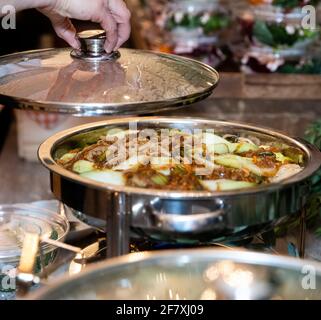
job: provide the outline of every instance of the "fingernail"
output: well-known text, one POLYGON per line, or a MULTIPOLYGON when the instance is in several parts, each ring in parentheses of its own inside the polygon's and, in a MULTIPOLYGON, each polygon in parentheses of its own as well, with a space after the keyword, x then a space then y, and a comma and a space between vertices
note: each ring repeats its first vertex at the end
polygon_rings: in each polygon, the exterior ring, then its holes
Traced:
POLYGON ((113 51, 111 49, 107 47, 106 49, 105 47, 105 51, 109 54, 113 51))
POLYGON ((81 47, 81 45, 79 41, 75 38, 73 42, 73 45, 74 49, 80 49, 81 47))

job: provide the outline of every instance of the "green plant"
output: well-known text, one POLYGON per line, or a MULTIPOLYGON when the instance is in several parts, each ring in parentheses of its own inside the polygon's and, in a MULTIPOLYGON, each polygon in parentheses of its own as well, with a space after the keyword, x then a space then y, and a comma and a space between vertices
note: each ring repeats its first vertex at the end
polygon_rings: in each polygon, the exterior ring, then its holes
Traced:
POLYGON ((273 5, 278 6, 285 8, 293 8, 298 7, 300 6, 300 2, 302 2, 299 0, 274 0, 273 3, 273 5))
POLYGON ((305 62, 301 64, 297 64, 291 63, 288 62, 281 66, 277 71, 281 73, 288 74, 321 74, 321 59, 312 59, 310 60, 305 62))
MULTIPOLYGON (((321 170, 311 178, 310 184, 312 182, 312 189, 307 201, 306 208, 306 222, 308 227, 312 229, 320 221, 321 217, 321 170)), ((314 145, 321 150, 321 118, 310 125, 307 129, 305 133, 305 139, 309 142, 314 145)), ((300 217, 292 220, 289 224, 281 226, 275 229, 276 237, 281 237, 285 235, 289 230, 293 230, 299 227, 300 223, 300 217)), ((321 227, 314 231, 317 236, 321 236, 321 227)))
POLYGON ((208 35, 214 32, 225 28, 229 26, 230 22, 229 17, 223 14, 218 13, 216 14, 212 14, 206 22, 202 18, 203 14, 197 15, 190 15, 185 13, 180 21, 176 21, 175 17, 173 16, 168 20, 167 25, 168 30, 172 30, 178 27, 182 27, 188 29, 202 28, 205 35, 208 35))
POLYGON ((306 39, 311 39, 317 36, 318 32, 317 31, 305 30, 300 27, 294 27, 294 32, 290 34, 287 30, 286 26, 278 24, 272 23, 268 23, 264 21, 256 21, 253 28, 253 35, 257 40, 263 44, 270 46, 274 48, 277 48, 281 46, 294 46, 297 42, 302 41, 306 39))
MULTIPOLYGON (((309 218, 308 222, 311 226, 316 219, 321 219, 321 169, 311 178, 312 184, 312 192, 308 202, 307 209, 307 213, 309 218)), ((306 140, 321 150, 321 119, 318 120, 311 124, 307 129, 305 135, 306 140)), ((321 228, 319 228, 315 231, 317 236, 321 236, 321 228)))

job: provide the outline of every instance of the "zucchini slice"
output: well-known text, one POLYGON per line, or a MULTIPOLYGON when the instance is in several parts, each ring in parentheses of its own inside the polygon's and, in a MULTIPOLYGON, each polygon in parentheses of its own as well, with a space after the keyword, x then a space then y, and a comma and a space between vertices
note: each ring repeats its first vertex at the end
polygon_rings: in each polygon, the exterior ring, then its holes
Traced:
POLYGON ((239 169, 245 169, 258 176, 265 176, 269 177, 273 176, 277 173, 276 172, 275 168, 261 168, 254 164, 251 158, 247 158, 235 155, 227 154, 229 155, 224 155, 216 156, 214 159, 215 163, 216 163, 223 166, 228 167, 239 169))
POLYGON ((225 191, 241 189, 250 188, 256 186, 256 185, 257 184, 248 182, 240 181, 229 180, 225 179, 220 179, 222 180, 206 180, 200 181, 203 187, 210 191, 225 191))
POLYGON ((126 180, 124 175, 120 172, 116 172, 112 170, 96 170, 94 171, 87 172, 80 174, 80 175, 85 178, 91 179, 96 181, 119 186, 125 186, 126 184, 126 180))
POLYGON ((91 171, 95 170, 94 169, 94 163, 89 161, 84 160, 80 160, 76 162, 75 162, 73 166, 72 170, 77 173, 80 174, 91 171))

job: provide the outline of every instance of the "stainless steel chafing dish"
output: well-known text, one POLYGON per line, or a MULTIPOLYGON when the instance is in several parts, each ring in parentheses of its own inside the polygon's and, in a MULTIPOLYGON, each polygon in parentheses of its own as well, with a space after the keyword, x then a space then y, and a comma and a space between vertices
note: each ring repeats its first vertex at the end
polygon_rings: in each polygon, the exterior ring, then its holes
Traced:
POLYGON ((321 270, 319 264, 296 259, 244 251, 205 249, 195 249, 193 250, 182 250, 138 253, 109 260, 90 267, 82 273, 72 277, 65 277, 54 283, 43 288, 34 294, 26 297, 27 299, 50 300, 62 299, 97 300, 235 300, 258 300, 262 299, 291 300, 319 300, 321 296, 321 270))
POLYGON ((79 212, 81 217, 94 226, 97 222, 103 222, 107 229, 109 257, 127 253, 128 249, 130 230, 136 234, 164 241, 186 241, 205 239, 214 239, 218 241, 225 239, 238 239, 250 236, 260 231, 268 230, 286 220, 294 214, 299 212, 305 205, 310 186, 309 179, 318 169, 321 163, 320 152, 313 146, 299 139, 292 138, 280 133, 252 126, 227 122, 213 121, 202 119, 145 117, 105 121, 86 125, 59 133, 49 139, 40 146, 39 153, 40 160, 50 171, 52 191, 59 200, 79 212), (245 137, 254 137, 262 142, 278 141, 300 149, 304 153, 305 167, 301 172, 280 183, 276 183, 243 190, 223 192, 193 192, 163 191, 139 188, 113 186, 86 179, 66 170, 56 163, 56 155, 66 152, 75 146, 79 140, 89 137, 95 133, 101 134, 106 129, 128 127, 129 122, 136 122, 138 129, 149 128, 182 128, 189 129, 198 128, 202 129, 209 128, 214 129, 216 133, 224 133, 238 135, 245 137))
MULTIPOLYGON (((62 132, 49 139, 40 147, 39 154, 40 160, 51 171, 51 183, 52 189, 57 198, 77 212, 79 216, 93 226, 102 225, 108 236, 109 256, 121 255, 128 252, 130 230, 136 235, 164 241, 220 240, 247 237, 259 231, 267 230, 304 208, 309 188, 308 178, 320 167, 320 154, 315 148, 306 143, 269 130, 238 124, 197 119, 143 118, 132 118, 92 124, 62 132), (280 140, 301 149, 305 156, 306 166, 304 170, 286 181, 249 190, 224 192, 171 192, 124 187, 114 187, 82 178, 65 170, 56 163, 55 154, 70 147, 69 142, 92 134, 93 131, 115 126, 128 126, 129 121, 137 122, 139 128, 147 127, 210 128, 223 132, 254 136, 263 140, 280 140)), ((123 49, 108 56, 102 49, 106 37, 102 31, 91 31, 78 34, 82 47, 80 51, 71 51, 66 49, 25 52, 2 57, 0 61, 0 103, 19 108, 50 112, 71 113, 79 116, 106 115, 133 115, 153 113, 179 107, 205 98, 212 93, 219 80, 218 73, 210 67, 192 60, 174 56, 142 51, 123 49)))

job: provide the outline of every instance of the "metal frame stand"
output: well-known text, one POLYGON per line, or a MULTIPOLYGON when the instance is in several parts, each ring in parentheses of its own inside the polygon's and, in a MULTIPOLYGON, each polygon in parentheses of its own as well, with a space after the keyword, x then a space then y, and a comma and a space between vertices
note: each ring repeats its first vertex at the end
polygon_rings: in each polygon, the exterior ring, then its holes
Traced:
POLYGON ((306 239, 306 208, 304 207, 301 212, 300 219, 300 224, 299 229, 300 227, 298 243, 299 245, 299 257, 302 259, 304 259, 305 255, 306 239))
MULTIPOLYGON (((116 194, 113 198, 111 210, 108 211, 107 220, 107 258, 111 258, 116 257, 130 253, 130 221, 131 215, 130 210, 131 206, 129 197, 123 194, 116 194)), ((299 233, 297 241, 297 249, 299 258, 304 259, 305 255, 306 239, 306 208, 303 208, 299 215, 299 233)), ((261 241, 272 248, 276 245, 270 240, 274 237, 263 238, 261 240, 261 241)))
POLYGON ((124 194, 119 194, 117 193, 113 196, 111 210, 108 211, 106 225, 107 223, 107 236, 106 234, 107 242, 107 258, 111 258, 116 257, 130 253, 130 209, 131 205, 129 197, 124 194))

